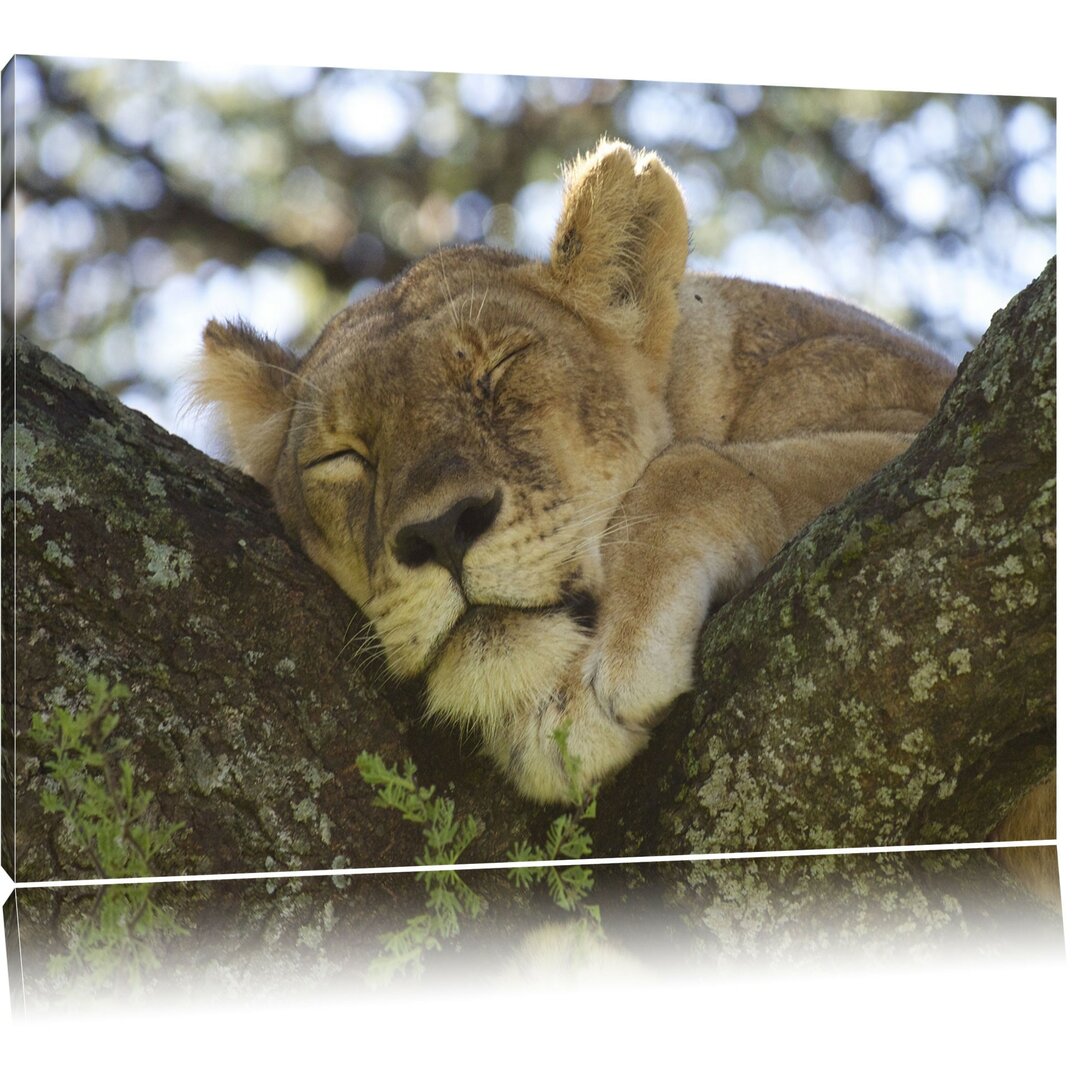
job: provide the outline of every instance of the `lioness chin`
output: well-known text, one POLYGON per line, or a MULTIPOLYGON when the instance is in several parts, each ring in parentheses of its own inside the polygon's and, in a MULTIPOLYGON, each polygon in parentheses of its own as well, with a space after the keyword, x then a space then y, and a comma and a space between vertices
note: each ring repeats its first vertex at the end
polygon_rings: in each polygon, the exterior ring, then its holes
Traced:
POLYGON ((799 291, 686 271, 688 224, 679 186, 657 156, 604 141, 567 169, 563 210, 546 264, 480 246, 434 252, 389 285, 337 314, 301 359, 241 323, 207 325, 197 394, 218 406, 234 461, 271 490, 281 518, 311 558, 330 574, 371 619, 392 674, 425 677, 430 710, 477 732, 484 746, 525 795, 557 801, 626 764, 674 699, 690 688, 695 644, 708 609, 750 581, 790 535, 902 451, 931 416, 954 373, 947 361, 919 340, 843 303, 799 291))

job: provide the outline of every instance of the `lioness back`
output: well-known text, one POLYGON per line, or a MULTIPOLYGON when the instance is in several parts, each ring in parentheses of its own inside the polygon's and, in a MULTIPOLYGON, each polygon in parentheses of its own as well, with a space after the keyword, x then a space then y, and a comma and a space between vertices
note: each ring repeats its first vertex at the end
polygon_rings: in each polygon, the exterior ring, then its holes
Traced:
POLYGON ((679 288, 681 319, 674 339, 672 370, 667 396, 678 439, 708 438, 725 442, 759 440, 818 431, 869 430, 917 432, 936 411, 941 395, 956 374, 952 364, 922 341, 847 303, 800 290, 715 275, 690 274, 679 288))

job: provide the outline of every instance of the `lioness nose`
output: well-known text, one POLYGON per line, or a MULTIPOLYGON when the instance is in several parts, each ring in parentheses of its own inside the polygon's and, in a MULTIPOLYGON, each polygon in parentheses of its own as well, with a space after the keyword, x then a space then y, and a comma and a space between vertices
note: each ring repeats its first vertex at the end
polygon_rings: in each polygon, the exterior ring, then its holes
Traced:
POLYGON ((394 541, 394 553, 399 562, 408 567, 417 567, 432 561, 442 565, 456 578, 460 579, 462 564, 465 554, 475 541, 486 532, 494 521, 501 505, 501 492, 491 497, 467 497, 460 500, 439 516, 430 520, 405 526, 398 531, 394 541))

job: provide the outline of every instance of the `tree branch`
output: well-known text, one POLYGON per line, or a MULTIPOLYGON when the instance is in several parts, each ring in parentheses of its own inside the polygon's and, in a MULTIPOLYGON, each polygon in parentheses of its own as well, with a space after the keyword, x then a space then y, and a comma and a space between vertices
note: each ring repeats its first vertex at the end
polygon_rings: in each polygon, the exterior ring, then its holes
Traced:
MULTIPOLYGON (((419 687, 387 685, 379 666, 363 668, 351 658, 362 621, 332 583, 285 539, 264 491, 126 408, 21 339, 5 352, 5 385, 17 394, 4 413, 4 542, 17 561, 13 588, 4 590, 5 710, 17 733, 5 732, 4 771, 17 813, 4 815, 3 862, 15 881, 89 876, 89 862, 72 833, 39 806, 45 767, 26 733, 32 712, 77 705, 89 672, 130 686, 121 721, 139 786, 155 793, 158 814, 188 823, 163 874, 413 864, 421 848, 414 826, 373 805, 353 763, 361 750, 418 762, 420 777, 486 823, 464 858, 494 861, 553 816, 521 802, 456 735, 422 724, 419 687)), ((1054 745, 1054 263, 1005 310, 967 360, 939 415, 908 453, 795 538, 752 586, 715 615, 702 640, 700 690, 683 700, 639 759, 602 791, 594 832, 597 856, 982 840, 1014 799, 1052 768, 1054 745)))

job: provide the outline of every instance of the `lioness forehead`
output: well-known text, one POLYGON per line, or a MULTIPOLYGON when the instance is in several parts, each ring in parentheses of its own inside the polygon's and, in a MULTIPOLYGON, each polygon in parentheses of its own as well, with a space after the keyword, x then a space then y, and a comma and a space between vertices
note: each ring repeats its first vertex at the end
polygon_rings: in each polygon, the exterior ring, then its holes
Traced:
POLYGON ((412 266, 392 282, 344 309, 331 319, 301 363, 301 374, 316 381, 339 377, 341 364, 364 365, 368 376, 374 376, 377 369, 409 369, 401 374, 417 375, 415 360, 424 358, 417 350, 448 329, 476 328, 486 309, 490 315, 512 295, 524 319, 530 304, 524 302, 531 292, 534 303, 542 303, 542 297, 529 288, 528 261, 514 253, 476 246, 436 251, 412 266))

